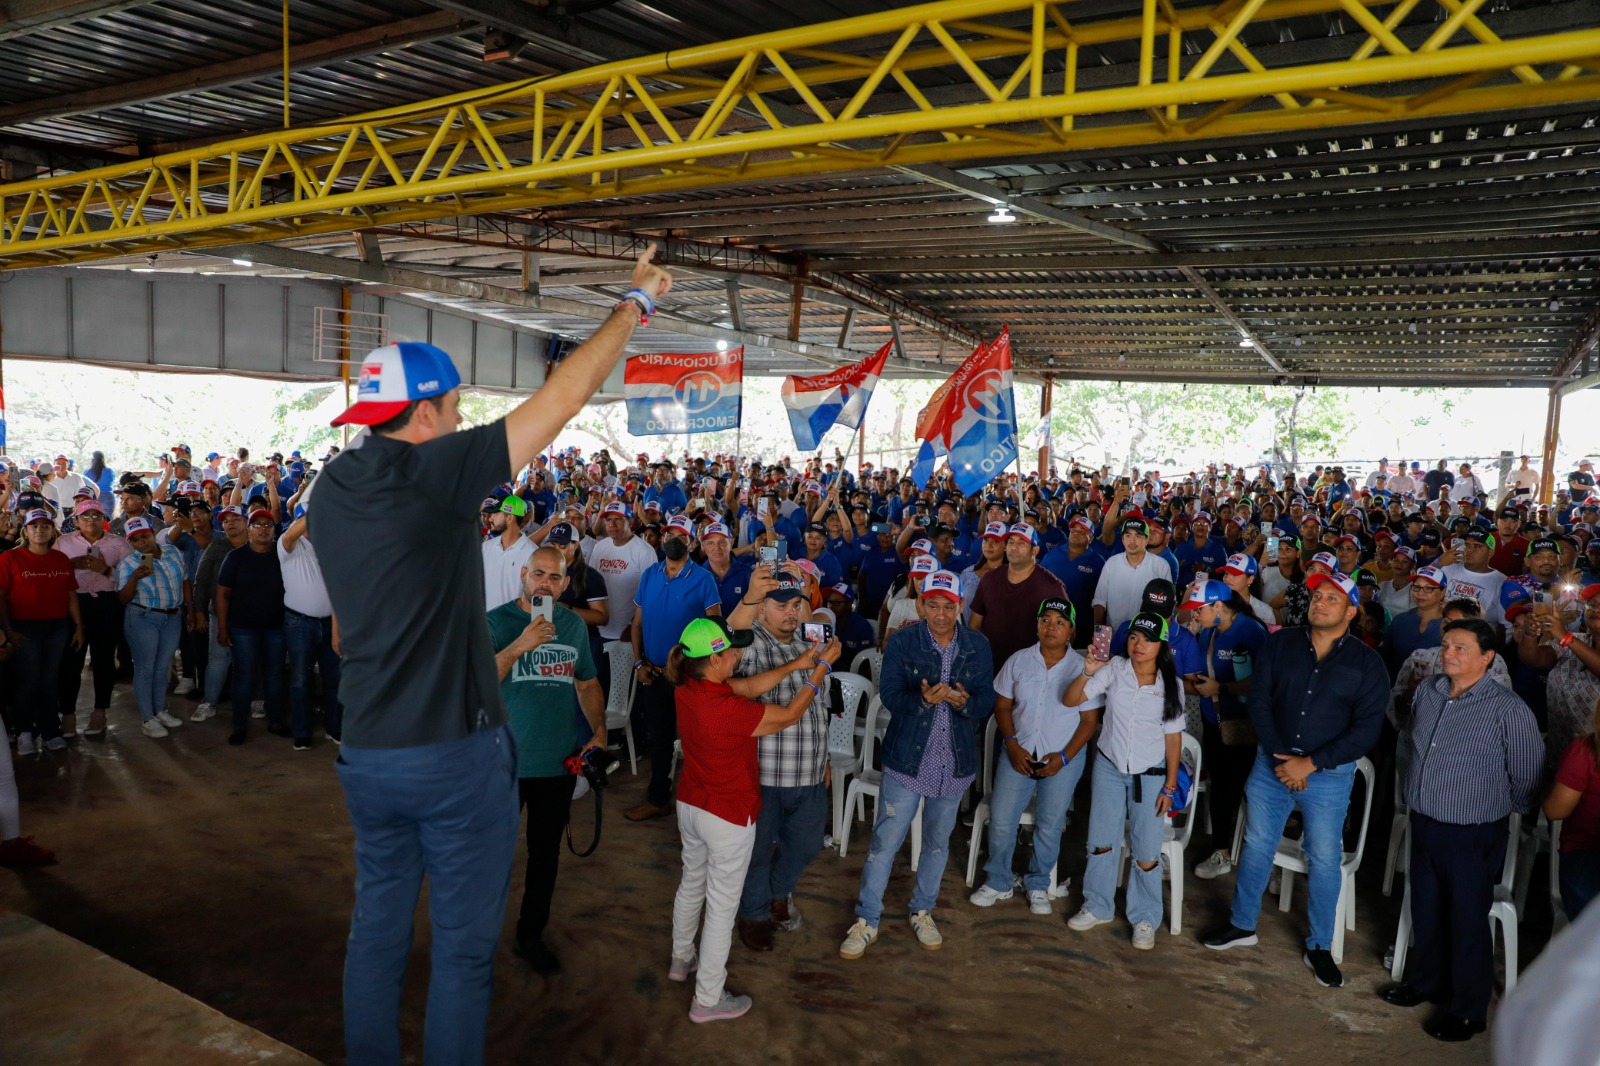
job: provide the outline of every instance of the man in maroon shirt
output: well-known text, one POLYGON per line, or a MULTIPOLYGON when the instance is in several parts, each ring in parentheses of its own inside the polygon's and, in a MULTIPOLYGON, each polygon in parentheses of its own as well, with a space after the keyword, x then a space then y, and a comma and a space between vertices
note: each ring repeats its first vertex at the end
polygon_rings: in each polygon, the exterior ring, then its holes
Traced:
POLYGON ((1066 598, 1064 587, 1057 577, 1037 565, 1039 542, 1037 532, 1027 524, 1011 526, 1006 539, 1006 566, 982 577, 973 601, 970 624, 973 629, 983 633, 990 643, 996 671, 1000 669, 1011 654, 1036 643, 1036 618, 1038 605, 1050 597, 1066 598))

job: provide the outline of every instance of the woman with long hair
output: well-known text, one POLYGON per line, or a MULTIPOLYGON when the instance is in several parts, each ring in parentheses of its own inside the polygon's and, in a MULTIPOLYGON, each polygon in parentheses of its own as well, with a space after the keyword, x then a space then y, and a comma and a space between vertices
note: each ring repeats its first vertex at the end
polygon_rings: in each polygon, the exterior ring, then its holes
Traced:
POLYGON ((1066 708, 1077 708, 1100 696, 1106 700, 1094 768, 1083 906, 1067 925, 1077 932, 1114 921, 1116 881, 1125 824, 1130 837, 1132 865, 1128 882, 1126 909, 1135 949, 1150 950, 1163 915, 1162 878, 1159 860, 1164 837, 1164 820, 1175 796, 1185 718, 1183 694, 1168 640, 1168 622, 1159 615, 1142 611, 1129 622, 1128 656, 1103 661, 1091 657, 1062 699, 1066 708))
POLYGON ((1280 540, 1276 571, 1283 583, 1279 592, 1265 597, 1284 627, 1307 625, 1310 602, 1310 595, 1306 585, 1307 574, 1302 562, 1302 543, 1299 538, 1285 537, 1280 540))
POLYGON ((1587 734, 1575 737, 1567 747, 1557 769, 1553 787, 1544 803, 1544 814, 1553 822, 1562 821, 1559 856, 1559 887, 1563 908, 1569 922, 1576 922, 1581 912, 1600 892, 1600 700, 1596 700, 1591 710, 1587 734))
POLYGON ((1269 635, 1250 603, 1231 582, 1211 581, 1192 590, 1183 608, 1192 611, 1192 619, 1199 627, 1198 642, 1206 651, 1207 673, 1193 683, 1200 698, 1203 725, 1202 751, 1210 782, 1209 801, 1215 850, 1195 868, 1196 876, 1207 881, 1232 871, 1235 857, 1229 854, 1239 807, 1257 750, 1251 731, 1245 739, 1239 735, 1240 720, 1248 720, 1246 704, 1253 676, 1253 659, 1269 635), (1238 723, 1224 728, 1223 722, 1238 723))
POLYGON ((981 580, 988 572, 1006 567, 1005 546, 1008 527, 1002 523, 988 523, 980 541, 981 555, 975 564, 964 569, 959 576, 963 602, 963 625, 970 621, 972 603, 981 580))
POLYGON ((116 478, 115 472, 106 466, 103 452, 96 450, 92 454, 90 463, 83 472, 83 477, 97 488, 99 499, 105 499, 114 487, 116 478))
POLYGON ((672 958, 668 978, 682 983, 698 970, 691 1020, 700 1023, 741 1017, 753 1005, 750 996, 732 996, 725 990, 726 964, 746 871, 752 854, 761 799, 756 740, 798 723, 827 680, 841 648, 837 640, 811 648, 796 659, 751 678, 733 679, 742 648, 753 643, 752 631, 730 631, 719 618, 691 620, 670 652, 664 674, 674 687, 678 729, 684 758, 676 804, 684 872, 674 901, 672 958), (768 692, 793 670, 808 670, 806 681, 785 707, 759 703, 753 697, 768 692))
POLYGON ((6 641, 18 647, 12 661, 16 674, 14 707, 18 755, 34 754, 38 744, 55 751, 67 747, 58 708, 57 681, 61 660, 69 644, 75 649, 83 644, 84 635, 72 564, 54 545, 58 535, 52 515, 44 509, 34 509, 24 515, 22 544, 0 555, 0 622, 4 625, 6 641))

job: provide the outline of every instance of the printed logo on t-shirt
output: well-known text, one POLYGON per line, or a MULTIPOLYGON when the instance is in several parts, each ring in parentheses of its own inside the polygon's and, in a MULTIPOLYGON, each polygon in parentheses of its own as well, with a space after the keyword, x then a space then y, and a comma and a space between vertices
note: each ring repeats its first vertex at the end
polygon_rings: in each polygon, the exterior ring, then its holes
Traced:
POLYGON ((1450 581, 1447 593, 1446 599, 1467 598, 1482 603, 1485 589, 1483 587, 1458 578, 1450 581))
POLYGON ((560 644, 545 644, 519 657, 514 665, 510 679, 514 682, 534 681, 572 684, 575 676, 575 666, 578 656, 577 650, 572 646, 560 644))

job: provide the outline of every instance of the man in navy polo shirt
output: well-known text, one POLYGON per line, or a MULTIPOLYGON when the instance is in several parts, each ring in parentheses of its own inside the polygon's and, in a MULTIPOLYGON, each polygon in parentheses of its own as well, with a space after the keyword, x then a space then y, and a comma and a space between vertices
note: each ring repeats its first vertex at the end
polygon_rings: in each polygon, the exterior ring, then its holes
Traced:
MULTIPOLYGON (((1105 550, 1093 539, 1094 526, 1087 517, 1078 514, 1068 522, 1068 542, 1046 553, 1039 565, 1059 578, 1078 618, 1093 619, 1093 594, 1106 558, 1105 550)), ((1092 639, 1093 627, 1087 625, 1075 628, 1074 647, 1087 647, 1092 639)))
POLYGON ((804 534, 804 557, 816 565, 821 572, 821 585, 827 588, 844 580, 844 572, 838 560, 826 547, 827 535, 825 526, 819 523, 812 523, 806 526, 804 534))
POLYGON ((892 526, 886 522, 875 522, 869 528, 871 544, 864 537, 860 543, 862 551, 859 569, 859 603, 861 611, 869 617, 876 617, 895 579, 905 572, 906 565, 896 549, 892 526))
POLYGON ((1225 563, 1229 553, 1221 540, 1211 537, 1212 521, 1208 512, 1200 511, 1194 517, 1191 522, 1192 538, 1173 547, 1173 553, 1179 561, 1180 568, 1174 582, 1185 588, 1192 582, 1197 571, 1202 569, 1212 574, 1225 563))
POLYGON ((671 814, 671 767, 676 730, 675 689, 666 678, 664 669, 669 653, 690 621, 705 616, 721 617, 722 603, 718 584, 711 572, 690 559, 694 536, 691 520, 681 515, 670 519, 662 533, 663 560, 645 571, 636 594, 631 634, 639 680, 634 709, 646 729, 651 760, 651 774, 645 801, 624 813, 630 821, 641 821, 671 814))
POLYGON ((654 465, 655 481, 645 491, 643 499, 646 506, 652 503, 658 504, 664 514, 672 514, 684 510, 688 503, 686 494, 681 484, 674 479, 674 465, 668 460, 663 459, 654 465))
POLYGON ((717 583, 722 606, 722 617, 730 617, 749 587, 753 563, 752 556, 732 556, 731 530, 718 519, 709 523, 700 532, 700 544, 706 560, 705 566, 717 583))

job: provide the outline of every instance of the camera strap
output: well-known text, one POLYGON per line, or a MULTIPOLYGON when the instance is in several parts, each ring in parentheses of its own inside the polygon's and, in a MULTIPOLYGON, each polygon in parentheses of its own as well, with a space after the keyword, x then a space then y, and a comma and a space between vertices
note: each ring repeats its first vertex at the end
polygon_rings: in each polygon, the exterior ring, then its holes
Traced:
POLYGON ((590 788, 594 797, 595 817, 594 837, 587 849, 580 852, 575 847, 573 843, 570 816, 565 828, 566 843, 570 851, 576 856, 581 858, 591 856, 597 849, 601 834, 603 809, 602 800, 602 790, 590 788))

